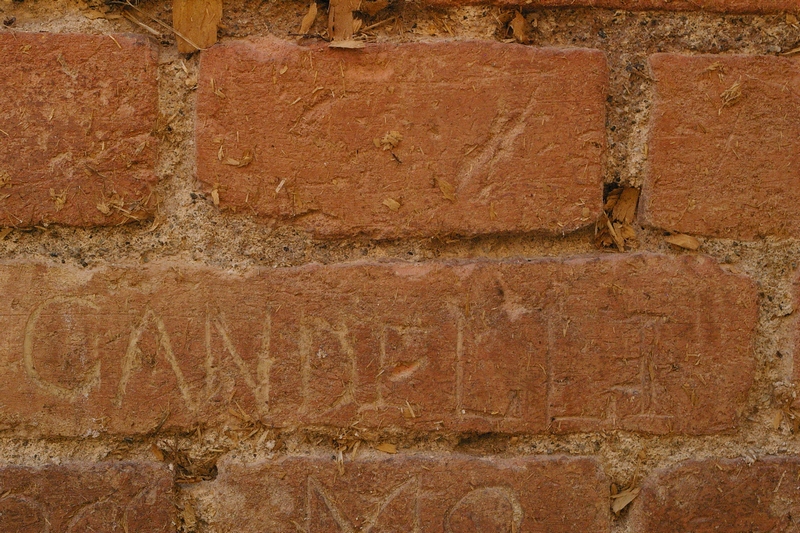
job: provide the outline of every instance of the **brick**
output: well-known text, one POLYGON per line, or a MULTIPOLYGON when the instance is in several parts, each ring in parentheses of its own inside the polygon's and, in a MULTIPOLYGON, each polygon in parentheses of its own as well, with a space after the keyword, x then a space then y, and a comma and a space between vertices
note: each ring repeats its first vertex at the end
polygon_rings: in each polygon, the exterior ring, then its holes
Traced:
POLYGON ((141 533, 165 533, 175 531, 172 486, 172 476, 166 466, 143 463, 85 464, 78 463, 62 466, 51 465, 40 467, 7 466, 0 468, 0 489, 3 495, 0 499, 0 533, 80 532, 97 531, 127 531, 141 533))
POLYGON ((158 98, 156 49, 146 38, 122 35, 92 35, 6 32, 0 35, 0 94, 4 95, 0 115, 0 226, 27 227, 47 222, 78 226, 111 225, 147 218, 156 202, 149 197, 156 178, 154 171, 157 142, 150 134, 156 123, 158 98))
POLYGON ((725 238, 751 239, 769 235, 788 237, 800 234, 800 217, 796 209, 800 196, 796 185, 800 177, 800 122, 794 119, 800 112, 800 59, 778 57, 656 54, 649 59, 657 82, 651 135, 649 142, 649 168, 640 203, 644 223, 666 229, 725 238), (740 97, 725 102, 724 97, 738 83, 740 97))
POLYGON ((644 483, 638 499, 634 503, 631 519, 631 530, 646 533, 668 533, 690 531, 694 533, 716 533, 720 531, 795 531, 796 518, 800 513, 800 457, 763 457, 750 466, 742 459, 712 459, 684 462, 674 467, 656 472, 644 483))
MULTIPOLYGON (((787 306, 781 305, 780 309, 784 312, 786 316, 793 313, 800 305, 800 271, 795 271, 792 283, 792 306, 787 306)), ((788 382, 793 380, 796 385, 800 384, 800 353, 796 356, 792 356, 793 360, 798 362, 791 364, 791 378, 786 380, 788 382)), ((795 316, 792 327, 793 331, 793 341, 795 346, 800 346, 800 323, 795 316)), ((776 390, 774 391, 776 403, 783 403, 790 399, 776 390)), ((798 399, 796 394, 792 394, 792 400, 791 402, 796 410, 800 410, 800 399, 798 399)), ((800 419, 796 423, 799 430, 800 428, 800 419)))
POLYGON ((145 433, 157 427, 185 429, 200 423, 214 426, 237 423, 228 410, 234 403, 268 425, 291 428, 304 425, 398 427, 422 431, 575 432, 621 429, 655 433, 708 434, 735 428, 754 374, 752 347, 757 311, 756 287, 750 279, 723 271, 713 260, 700 256, 671 257, 645 254, 562 260, 360 264, 255 270, 242 276, 169 263, 90 271, 31 265, 0 265, 0 370, 5 385, 0 390, 0 428, 23 433, 77 436, 90 432, 145 433))
POLYGON ((487 233, 540 231, 560 233, 585 226, 600 213, 607 68, 604 54, 596 50, 539 48, 484 42, 448 42, 369 45, 358 53, 319 46, 303 47, 271 38, 223 44, 204 53, 201 63, 197 113, 197 160, 199 180, 218 191, 221 207, 287 223, 322 236, 365 235, 376 238, 446 234, 474 235, 487 233), (395 148, 380 142, 393 130, 403 136, 395 148), (247 151, 253 152, 253 161, 245 165, 247 151))
POLYGON ((586 458, 530 456, 510 459, 484 458, 444 454, 419 454, 376 457, 362 451, 355 460, 345 459, 342 473, 331 456, 288 457, 250 465, 227 461, 219 465, 220 474, 216 480, 188 490, 195 496, 205 493, 203 500, 231 502, 218 507, 209 524, 216 530, 246 533, 268 531, 293 531, 293 524, 302 524, 305 532, 346 531, 505 532, 509 531, 550 533, 588 531, 600 533, 609 531, 609 484, 595 460, 586 458))
POLYGON ((525 6, 526 9, 537 6, 548 7, 589 7, 619 9, 624 9, 632 11, 647 10, 682 11, 705 11, 727 13, 769 13, 785 11, 798 11, 797 0, 535 0, 531 1, 527 0, 428 0, 428 4, 455 6, 464 5, 493 4, 507 6, 525 6))

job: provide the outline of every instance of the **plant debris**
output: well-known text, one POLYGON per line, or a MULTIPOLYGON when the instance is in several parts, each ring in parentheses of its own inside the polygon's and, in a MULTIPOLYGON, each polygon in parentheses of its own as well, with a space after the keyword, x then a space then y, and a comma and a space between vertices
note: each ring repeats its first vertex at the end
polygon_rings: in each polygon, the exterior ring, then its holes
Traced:
POLYGON ((54 189, 50 187, 49 191, 51 199, 54 201, 55 212, 62 210, 67 200, 66 191, 61 191, 60 193, 56 193, 54 189))
POLYGON ((722 106, 718 109, 718 114, 721 114, 723 108, 732 106, 741 99, 742 95, 741 82, 737 81, 730 87, 721 93, 720 97, 722 101, 722 106))
POLYGON ((217 472, 216 464, 219 457, 223 455, 226 450, 218 449, 211 449, 203 458, 192 457, 184 450, 180 446, 177 439, 171 442, 163 442, 159 445, 153 444, 151 450, 157 460, 172 465, 176 483, 196 483, 216 478, 217 472))
POLYGON ((781 424, 785 419, 793 435, 800 432, 800 413, 795 409, 796 393, 794 385, 789 385, 785 383, 780 383, 775 389, 773 393, 773 397, 776 404, 778 404, 778 409, 773 417, 772 426, 774 430, 780 429, 781 424))
POLYGON ((100 202, 96 204, 97 209, 104 215, 109 216, 112 212, 112 208, 115 209, 121 210, 124 205, 124 201, 118 194, 114 194, 111 199, 104 199, 100 202))
POLYGON ((388 197, 387 198, 383 200, 382 204, 389 208, 389 209, 393 211, 398 211, 402 205, 397 201, 392 198, 388 197))
POLYGON ((530 30, 530 26, 528 22, 521 12, 517 11, 514 17, 509 24, 509 28, 512 32, 513 37, 518 43, 526 44, 530 42, 529 34, 530 30))
POLYGON ((363 48, 363 44, 352 39, 355 29, 355 21, 353 13, 359 7, 361 0, 331 0, 329 6, 328 29, 327 27, 328 36, 332 41, 328 46, 342 48, 363 48))
POLYGON ((631 477, 624 487, 620 490, 616 483, 611 483, 611 508, 616 517, 640 494, 639 482, 642 463, 646 458, 646 454, 643 449, 638 452, 636 459, 636 467, 631 477))
MULTIPOLYGON (((639 189, 627 187, 612 192, 616 198, 611 207, 611 218, 613 222, 619 222, 625 224, 631 224, 635 218, 639 195, 639 189), (616 191, 620 191, 617 195, 616 191)), ((610 193, 604 209, 608 209, 609 200, 612 195, 610 193)))
POLYGON ((398 146, 403 139, 403 135, 397 131, 390 131, 385 134, 382 139, 375 138, 373 142, 376 147, 381 148, 381 146, 384 151, 388 150, 392 150, 398 146))
POLYGON ((217 42, 217 31, 222 15, 222 0, 173 0, 173 25, 177 38, 178 52, 183 53, 191 53, 201 49, 205 49, 217 42))
POLYGON ((611 496, 612 500, 612 510, 616 516, 637 497, 640 491, 639 487, 631 489, 626 489, 618 493, 611 496))
POLYGON ((376 446, 376 450, 389 454, 395 454, 397 453, 397 449, 396 445, 389 443, 381 443, 376 446))
POLYGON ((627 248, 634 248, 638 243, 636 233, 632 225, 635 217, 639 196, 639 189, 630 187, 619 187, 609 192, 604 205, 603 212, 595 225, 595 244, 600 248, 609 248, 616 247, 619 251, 623 251, 627 248))
POLYGON ((697 250, 700 248, 701 244, 699 240, 692 236, 683 234, 673 234, 665 238, 665 241, 670 244, 683 248, 691 250, 697 250))
POLYGON ((456 201, 455 191, 455 187, 451 184, 445 180, 437 178, 436 180, 436 184, 445 199, 454 202, 456 201))
POLYGON ((317 15, 318 9, 316 3, 312 2, 309 7, 307 14, 302 19, 300 28, 299 33, 302 35, 307 35, 314 23, 317 15))
POLYGON ((225 165, 234 166, 238 168, 242 168, 248 166, 252 162, 253 158, 253 152, 250 150, 246 150, 240 159, 235 159, 227 157, 220 161, 225 165))

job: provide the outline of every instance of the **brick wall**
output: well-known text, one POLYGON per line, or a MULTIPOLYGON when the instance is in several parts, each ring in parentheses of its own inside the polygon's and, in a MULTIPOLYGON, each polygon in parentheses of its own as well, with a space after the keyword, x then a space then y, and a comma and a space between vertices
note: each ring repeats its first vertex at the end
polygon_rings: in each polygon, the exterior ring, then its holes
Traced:
POLYGON ((800 192, 800 4, 795 0, 588 0, 377 2, 359 8, 361 49, 334 49, 324 40, 328 6, 323 5, 305 37, 297 34, 308 4, 235 0, 225 4, 217 44, 194 54, 179 54, 171 28, 171 2, 149 1, 121 6, 100 1, 0 0, 0 376, 0 532, 528 531, 541 532, 795 531, 800 521, 800 413, 795 398, 795 305, 800 295, 800 192))

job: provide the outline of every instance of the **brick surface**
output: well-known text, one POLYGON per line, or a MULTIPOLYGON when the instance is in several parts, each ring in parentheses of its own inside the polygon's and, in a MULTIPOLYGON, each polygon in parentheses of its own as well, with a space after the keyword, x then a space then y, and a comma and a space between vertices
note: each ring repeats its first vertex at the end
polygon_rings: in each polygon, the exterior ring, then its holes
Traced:
POLYGON ((619 428, 643 432, 704 434, 733 429, 753 378, 752 340, 757 310, 756 286, 746 278, 724 272, 712 260, 698 256, 629 255, 559 261, 408 264, 363 264, 256 270, 243 277, 167 264, 90 272, 56 267, 9 265, 0 267, 0 331, 0 372, 6 384, 0 391, 0 427, 35 433, 81 435, 88 431, 147 432, 158 426, 184 428, 200 422, 212 425, 234 421, 227 410, 234 402, 264 423, 288 428, 303 424, 473 431, 573 432, 619 428))
POLYGON ((165 466, 145 463, 117 463, 104 465, 75 464, 60 466, 29 467, 7 466, 0 468, 0 533, 33 533, 50 532, 79 533, 95 531, 111 532, 164 533, 175 531, 172 488, 172 475, 165 466))
POLYGON ((672 468, 657 472, 647 479, 633 508, 631 519, 631 530, 649 533, 682 533, 688 531, 695 533, 740 532, 796 531, 800 508, 800 457, 770 457, 760 459, 750 466, 743 460, 715 459, 684 462, 672 468))
POLYGON ((48 222, 79 226, 108 225, 146 218, 156 202, 148 197, 155 181, 154 166, 157 141, 150 135, 157 118, 157 67, 155 47, 142 37, 7 32, 0 35, 0 89, 3 99, 0 116, 0 226, 30 226, 48 222))
POLYGON ((794 119, 800 112, 800 60, 792 58, 712 55, 696 56, 657 54, 650 61, 657 83, 651 135, 649 142, 649 170, 640 203, 644 223, 671 230, 720 237, 749 239, 767 235, 788 237, 800 235, 800 217, 796 208, 800 198, 797 182, 800 178, 800 122, 794 119))
POLYGON ((786 10, 797 11, 799 7, 796 0, 531 0, 491 0, 487 1, 477 0, 427 0, 429 4, 454 6, 459 5, 492 4, 512 6, 523 6, 527 8, 539 6, 552 7, 590 7, 635 10, 691 11, 706 11, 726 13, 763 13, 778 12, 786 10))
POLYGON ((217 46, 204 53, 201 64, 197 113, 198 176, 208 187, 217 189, 222 207, 280 220, 324 236, 362 234, 378 238, 448 234, 543 231, 559 233, 588 225, 600 212, 607 65, 602 51, 581 49, 544 49, 488 42, 448 42, 369 45, 358 53, 320 47, 301 47, 272 38, 217 46), (386 136, 393 131, 403 136, 393 149, 386 136))
POLYGON ((538 456, 510 459, 482 458, 454 455, 369 456, 362 451, 355 460, 345 460, 342 472, 330 456, 289 457, 254 465, 243 465, 231 462, 221 464, 219 478, 192 490, 196 493, 210 493, 214 500, 232 503, 220 506, 210 523, 216 530, 249 533, 268 531, 292 531, 295 524, 303 524, 303 531, 316 532, 352 531, 443 532, 535 532, 562 533, 584 531, 598 533, 609 531, 609 484, 596 462, 592 459, 538 456))

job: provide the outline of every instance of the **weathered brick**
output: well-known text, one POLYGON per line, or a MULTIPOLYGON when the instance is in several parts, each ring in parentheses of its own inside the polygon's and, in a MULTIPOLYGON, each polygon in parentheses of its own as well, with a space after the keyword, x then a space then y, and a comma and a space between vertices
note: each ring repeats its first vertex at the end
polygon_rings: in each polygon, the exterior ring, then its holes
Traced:
POLYGON ((156 179, 154 172, 156 141, 151 135, 157 116, 157 65, 155 47, 145 38, 122 35, 92 35, 8 32, 0 34, 0 93, 3 97, 0 115, 0 226, 31 226, 47 222, 79 226, 108 225, 147 218, 156 202, 150 199, 151 188, 156 179))
POLYGON ((800 215, 797 210, 800 194, 796 184, 800 178, 800 122, 794 118, 800 114, 800 60, 779 57, 656 54, 650 61, 657 83, 649 150, 649 169, 640 204, 644 222, 670 230, 719 237, 749 239, 767 235, 788 237, 800 235, 800 215))
POLYGON ((743 532, 795 531, 800 510, 800 457, 765 457, 750 465, 741 459, 710 459, 699 461, 688 461, 671 468, 656 472, 646 480, 638 499, 633 505, 631 531, 646 533, 667 533, 692 531, 692 533, 743 532))
POLYGON ((198 178, 219 193, 221 207, 278 220, 324 236, 362 234, 377 238, 447 234, 543 231, 559 233, 585 226, 600 213, 607 68, 604 54, 598 50, 537 48, 486 42, 448 42, 369 45, 358 53, 319 46, 304 47, 271 38, 234 42, 212 48, 203 54, 200 70, 197 129, 198 178), (403 136, 393 149, 385 137, 393 131, 403 136))
POLYGON ((493 4, 508 6, 524 6, 526 9, 539 6, 548 7, 595 7, 600 8, 623 9, 634 11, 643 10, 684 11, 706 11, 726 13, 761 13, 780 12, 786 10, 797 11, 799 6, 796 0, 531 0, 427 0, 428 4, 456 6, 460 5, 493 4))
POLYGON ((85 464, 78 463, 62 466, 51 465, 40 467, 4 466, 0 470, 0 533, 15 533, 117 531, 144 533, 165 533, 175 531, 172 489, 172 476, 166 466, 143 463, 85 464))
POLYGON ((254 532, 271 531, 293 531, 294 524, 302 524, 303 530, 311 532, 355 531, 496 532, 587 532, 600 533, 609 531, 609 484, 595 460, 583 458, 529 456, 511 459, 483 458, 444 454, 422 454, 375 457, 362 451, 355 460, 345 459, 342 472, 334 459, 329 456, 288 457, 250 465, 227 461, 219 465, 220 473, 216 480, 188 489, 195 496, 206 494, 204 500, 227 502, 216 508, 209 523, 220 531, 254 532))
POLYGON ((234 402, 254 417, 274 426, 320 425, 514 432, 572 432, 619 428, 642 432, 706 434, 735 428, 753 377, 752 341, 757 311, 757 292, 750 279, 723 271, 713 260, 700 256, 671 257, 645 254, 561 260, 359 264, 255 270, 244 276, 167 264, 89 271, 19 264, 0 266, 0 373, 2 377, 0 427, 35 434, 83 435, 88 431, 139 433, 157 428, 186 428, 198 423, 217 425, 236 421, 228 412, 234 402))

